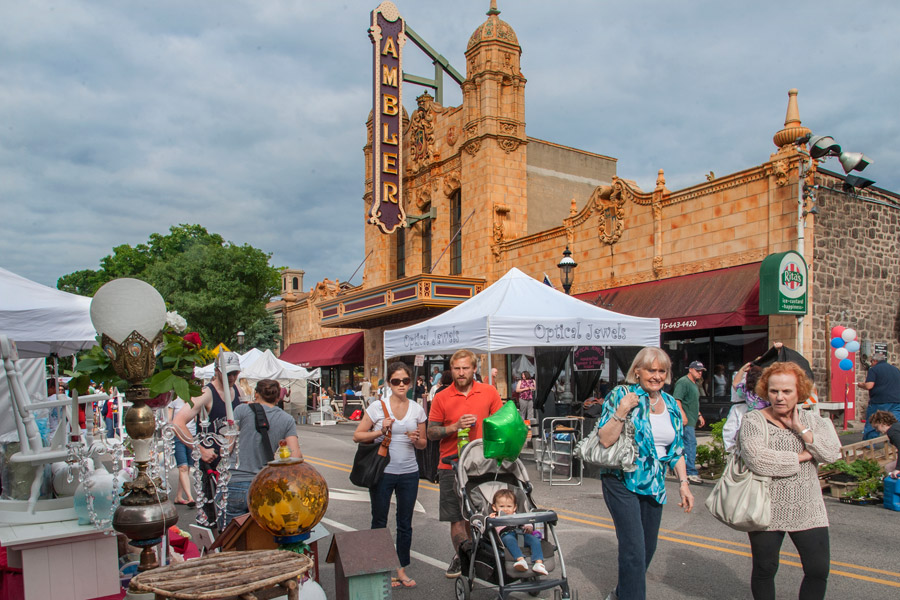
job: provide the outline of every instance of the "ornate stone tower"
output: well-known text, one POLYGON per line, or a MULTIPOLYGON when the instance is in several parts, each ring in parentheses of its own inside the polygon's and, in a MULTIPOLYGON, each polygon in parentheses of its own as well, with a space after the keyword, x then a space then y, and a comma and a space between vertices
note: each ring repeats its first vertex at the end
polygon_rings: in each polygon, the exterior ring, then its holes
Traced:
POLYGON ((496 0, 492 0, 486 19, 471 35, 466 52, 466 79, 463 85, 463 138, 461 195, 463 220, 475 209, 475 214, 463 231, 463 271, 470 276, 479 276, 478 270, 494 270, 499 256, 496 243, 526 234, 527 214, 527 187, 524 91, 526 80, 520 69, 521 48, 514 30, 499 17, 496 0))

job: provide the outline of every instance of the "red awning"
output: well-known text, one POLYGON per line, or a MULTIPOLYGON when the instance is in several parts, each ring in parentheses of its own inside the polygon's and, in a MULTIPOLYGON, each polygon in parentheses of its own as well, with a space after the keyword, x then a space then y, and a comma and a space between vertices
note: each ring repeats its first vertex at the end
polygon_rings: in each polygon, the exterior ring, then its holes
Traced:
POLYGON ((759 263, 744 265, 606 290, 578 295, 579 298, 615 312, 635 316, 661 318, 661 332, 719 328, 724 327, 767 324, 767 317, 759 315, 759 263))
POLYGON ((287 362, 309 368, 347 364, 361 364, 364 360, 364 353, 363 332, 356 333, 291 344, 278 358, 287 362))

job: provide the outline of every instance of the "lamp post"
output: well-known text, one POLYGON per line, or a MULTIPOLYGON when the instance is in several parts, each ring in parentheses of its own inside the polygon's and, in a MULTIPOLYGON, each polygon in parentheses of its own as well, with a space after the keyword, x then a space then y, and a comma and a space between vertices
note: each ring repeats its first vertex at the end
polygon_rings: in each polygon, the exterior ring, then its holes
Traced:
POLYGON ((243 347, 245 339, 245 333, 242 331, 238 331, 236 335, 237 339, 237 344, 241 351, 243 350, 243 347))
POLYGON ((563 253, 563 257, 557 266, 560 268, 560 276, 563 287, 566 294, 570 294, 571 287, 574 281, 574 270, 577 266, 577 264, 571 257, 572 254, 567 245, 563 253))
POLYGON ((166 321, 165 303, 157 290, 147 283, 136 279, 125 278, 113 280, 101 287, 94 296, 90 308, 90 315, 95 329, 101 336, 101 346, 108 355, 117 374, 131 384, 124 394, 132 405, 125 415, 125 429, 133 444, 137 473, 132 481, 124 483, 123 488, 127 493, 122 499, 113 517, 113 528, 132 540, 132 544, 142 547, 139 570, 143 571, 155 568, 158 563, 152 547, 159 543, 168 527, 178 522, 177 512, 162 488, 162 479, 148 475, 150 456, 150 441, 157 427, 153 411, 146 403, 150 399, 149 390, 143 383, 155 370, 157 348, 163 341, 162 330, 166 321))
MULTIPOLYGON (((815 185, 807 186, 806 179, 814 170, 815 163, 831 157, 838 157, 846 176, 843 186, 844 191, 851 193, 856 189, 863 189, 873 184, 873 180, 868 179, 851 174, 851 171, 861 171, 874 161, 862 153, 842 151, 841 146, 830 136, 816 136, 809 132, 793 140, 798 152, 805 160, 801 159, 799 163, 798 195, 797 252, 805 258, 805 219, 808 214, 818 215, 818 210, 813 192, 815 185), (808 143, 808 152, 801 147, 808 143)), ((798 318, 798 351, 803 353, 803 332, 804 320, 801 314, 798 318)))

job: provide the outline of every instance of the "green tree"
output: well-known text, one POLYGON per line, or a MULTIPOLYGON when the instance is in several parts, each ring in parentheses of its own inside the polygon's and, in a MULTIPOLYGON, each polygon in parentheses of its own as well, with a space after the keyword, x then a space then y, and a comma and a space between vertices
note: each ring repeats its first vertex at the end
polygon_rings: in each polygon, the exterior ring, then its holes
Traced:
MULTIPOLYGON (((167 235, 153 233, 146 244, 116 246, 110 255, 103 258, 97 271, 83 270, 61 277, 57 284, 59 289, 91 296, 106 282, 119 277, 134 277, 148 282, 160 291, 170 310, 176 310, 187 320, 189 328, 200 333, 205 345, 216 346, 220 341, 231 347, 236 344, 236 333, 240 330, 248 331, 250 327, 268 315, 264 304, 281 289, 278 269, 269 265, 270 255, 249 245, 236 245, 225 241, 219 234, 211 234, 203 226, 183 224, 171 227, 167 235)), ((263 325, 260 332, 267 331, 263 325)))
POLYGON ((261 350, 275 350, 281 338, 278 325, 273 315, 267 311, 267 314, 243 329, 245 336, 243 349, 257 348, 261 350))

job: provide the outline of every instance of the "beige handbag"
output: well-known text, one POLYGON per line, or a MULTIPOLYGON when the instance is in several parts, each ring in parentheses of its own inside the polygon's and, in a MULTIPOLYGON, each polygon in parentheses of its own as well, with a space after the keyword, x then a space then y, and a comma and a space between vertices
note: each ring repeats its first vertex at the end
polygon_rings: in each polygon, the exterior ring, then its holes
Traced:
MULTIPOLYGON (((736 452, 730 456, 723 473, 704 504, 716 519, 734 529, 747 532, 765 530, 771 522, 771 499, 769 491, 770 477, 757 475, 748 469, 739 455, 740 443, 736 447, 736 452)), ((763 416, 762 425, 764 433, 764 444, 768 443, 768 426, 763 416)), ((743 418, 757 418, 751 412, 743 418)))

